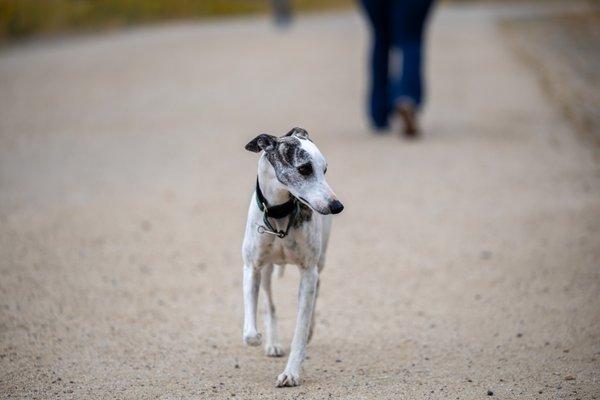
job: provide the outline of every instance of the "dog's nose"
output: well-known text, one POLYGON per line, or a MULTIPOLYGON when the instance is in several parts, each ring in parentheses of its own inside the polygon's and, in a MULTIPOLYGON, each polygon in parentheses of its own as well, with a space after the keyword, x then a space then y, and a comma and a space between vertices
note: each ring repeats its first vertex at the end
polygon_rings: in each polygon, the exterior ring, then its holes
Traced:
POLYGON ((329 205, 330 210, 332 214, 339 214, 344 208, 343 204, 339 201, 337 200, 333 200, 329 205))

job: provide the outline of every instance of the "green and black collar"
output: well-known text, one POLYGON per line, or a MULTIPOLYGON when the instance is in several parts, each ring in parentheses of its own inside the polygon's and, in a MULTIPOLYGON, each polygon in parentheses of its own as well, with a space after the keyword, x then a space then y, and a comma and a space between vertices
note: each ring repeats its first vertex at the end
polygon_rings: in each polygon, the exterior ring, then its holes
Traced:
POLYGON ((295 219, 298 214, 299 207, 299 203, 298 199, 290 194, 290 199, 285 203, 273 206, 269 206, 260 188, 259 182, 257 177, 255 194, 258 209, 263 212, 263 221, 266 226, 259 225, 257 230, 259 234, 265 233, 274 235, 280 238, 283 238, 288 235, 290 229, 293 224, 295 219), (287 226, 285 231, 275 229, 267 218, 280 219, 284 218, 290 216, 287 226))

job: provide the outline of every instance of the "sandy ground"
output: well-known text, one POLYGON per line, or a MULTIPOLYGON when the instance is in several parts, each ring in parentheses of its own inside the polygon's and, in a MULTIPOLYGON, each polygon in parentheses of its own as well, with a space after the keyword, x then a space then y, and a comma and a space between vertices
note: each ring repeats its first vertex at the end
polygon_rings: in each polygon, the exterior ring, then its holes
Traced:
MULTIPOLYGON (((3 52, 0 62, 0 397, 15 399, 204 399, 215 398, 484 399, 490 389, 500 399, 600 399, 600 169, 589 144, 577 136, 545 97, 534 75, 514 56, 495 23, 497 8, 443 5, 434 15, 430 41, 430 99, 424 118, 425 140, 410 144, 394 134, 375 138, 366 130, 362 110, 367 32, 357 13, 299 18, 292 30, 278 33, 263 19, 156 27, 57 42, 36 43, 3 52), (347 208, 335 221, 318 307, 316 335, 305 364, 302 387, 276 390, 274 383, 286 360, 265 358, 260 349, 242 347, 241 245, 245 216, 255 176, 256 156, 243 150, 244 144, 259 132, 283 133, 296 124, 309 130, 329 161, 329 181, 347 208)), ((293 331, 298 272, 292 266, 275 286, 285 348, 293 331)))

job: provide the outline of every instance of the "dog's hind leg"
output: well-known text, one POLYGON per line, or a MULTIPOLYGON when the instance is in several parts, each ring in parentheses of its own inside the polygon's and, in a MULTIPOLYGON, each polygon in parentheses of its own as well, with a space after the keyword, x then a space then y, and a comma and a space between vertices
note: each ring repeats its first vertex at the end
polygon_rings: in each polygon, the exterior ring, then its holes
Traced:
POLYGON ((249 265, 244 265, 243 287, 244 301, 244 325, 243 340, 246 345, 257 346, 261 344, 261 334, 257 332, 256 323, 257 302, 261 276, 259 269, 249 265))
POLYGON ((284 274, 285 269, 284 265, 274 265, 274 272, 277 277, 278 278, 282 278, 284 274))
POLYGON ((311 319, 314 307, 317 282, 318 282, 318 272, 317 265, 305 268, 301 268, 301 277, 299 289, 298 312, 296 326, 294 336, 292 342, 290 355, 284 372, 277 377, 277 387, 288 386, 297 386, 300 382, 299 378, 301 365, 305 358, 306 354, 306 348, 311 319))
POLYGON ((277 318, 271 290, 271 283, 273 272, 273 265, 268 265, 261 270, 261 281, 264 295, 264 317, 266 341, 265 346, 265 352, 267 356, 274 357, 279 357, 284 354, 283 350, 279 343, 277 331, 277 318))

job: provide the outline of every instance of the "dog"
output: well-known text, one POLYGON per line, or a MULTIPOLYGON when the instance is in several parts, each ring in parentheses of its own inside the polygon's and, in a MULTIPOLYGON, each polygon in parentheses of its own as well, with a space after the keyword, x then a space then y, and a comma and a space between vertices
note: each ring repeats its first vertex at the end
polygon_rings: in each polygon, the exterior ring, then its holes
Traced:
POLYGON ((271 291, 271 279, 274 265, 283 266, 287 264, 297 265, 300 270, 300 278, 297 320, 289 357, 285 369, 277 378, 276 387, 300 385, 300 369, 306 354, 306 347, 313 334, 315 322, 315 306, 319 285, 319 274, 324 266, 326 250, 331 228, 331 214, 339 214, 344 208, 326 181, 327 162, 304 129, 294 128, 282 137, 263 134, 256 137, 245 146, 246 150, 260 154, 256 187, 250 204, 242 249, 244 268, 243 279, 244 315, 243 342, 250 346, 260 346, 263 336, 258 332, 256 324, 257 300, 261 281, 265 297, 265 352, 268 357, 281 357, 284 353, 277 336, 277 319, 271 291))

